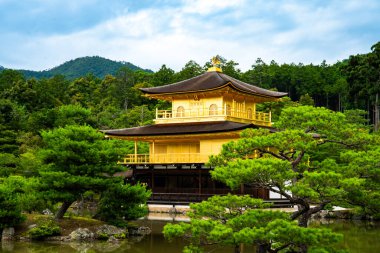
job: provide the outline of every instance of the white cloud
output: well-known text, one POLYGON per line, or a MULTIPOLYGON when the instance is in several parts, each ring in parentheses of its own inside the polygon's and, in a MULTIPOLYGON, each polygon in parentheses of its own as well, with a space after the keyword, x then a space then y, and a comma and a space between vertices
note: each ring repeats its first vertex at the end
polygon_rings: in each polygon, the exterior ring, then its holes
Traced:
POLYGON ((222 10, 229 9, 235 7, 237 7, 242 6, 245 1, 243 0, 184 0, 184 3, 183 12, 188 13, 195 13, 203 15, 205 15, 222 10))
MULTIPOLYGON (((252 1, 210 0, 185 0, 182 6, 153 7, 136 11, 121 11, 120 15, 88 29, 70 34, 33 37, 18 37, 6 45, 0 54, 0 58, 15 65, 8 65, 0 61, 0 65, 8 67, 26 68, 39 70, 53 67, 63 62, 77 57, 95 55, 106 57, 114 60, 129 61, 142 67, 158 70, 163 63, 176 70, 180 70, 186 62, 192 59, 202 65, 214 55, 218 54, 238 62, 243 70, 247 70, 254 63, 256 58, 260 57, 267 62, 273 59, 280 63, 289 62, 319 63, 324 59, 331 63, 346 57, 350 54, 365 53, 374 42, 370 39, 376 37, 368 33, 368 37, 358 37, 346 31, 366 12, 365 7, 355 5, 355 1, 349 1, 339 9, 339 1, 317 6, 299 1, 289 3, 252 1)), ((378 17, 369 21, 362 21, 362 26, 379 21, 378 17)), ((10 39, 11 35, 1 35, 10 39)), ((364 4, 372 1, 364 0, 364 4)), ((379 28, 375 31, 380 35, 379 28)), ((378 8, 377 4, 371 8, 378 8)))

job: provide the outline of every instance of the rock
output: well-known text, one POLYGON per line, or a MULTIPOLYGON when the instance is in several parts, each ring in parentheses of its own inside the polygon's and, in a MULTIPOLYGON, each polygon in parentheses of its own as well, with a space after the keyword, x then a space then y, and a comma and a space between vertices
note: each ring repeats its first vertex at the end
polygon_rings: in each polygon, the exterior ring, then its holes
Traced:
POLYGON ((29 230, 35 227, 37 227, 37 224, 32 224, 27 227, 28 229, 29 230))
POLYGON ((53 211, 52 213, 49 209, 44 209, 42 212, 42 214, 47 215, 53 215, 53 211))
POLYGON ((87 228, 79 228, 70 233, 69 238, 70 236, 70 240, 75 241, 87 241, 94 240, 95 238, 95 236, 93 232, 92 232, 87 228))
POLYGON ((115 236, 110 236, 107 241, 108 242, 116 242, 119 240, 114 237, 115 236))
POLYGON ((82 242, 77 241, 73 242, 70 242, 69 245, 72 248, 76 250, 76 252, 87 252, 91 250, 94 246, 95 244, 92 242, 82 242))
POLYGON ((8 228, 4 228, 2 232, 2 236, 1 240, 4 241, 11 241, 15 239, 15 229, 12 227, 8 228))
POLYGON ((151 229, 149 227, 141 226, 143 227, 133 228, 129 228, 128 231, 130 235, 135 236, 142 236, 149 235, 151 233, 151 229))
MULTIPOLYGON (((109 241, 99 242, 95 243, 93 248, 92 248, 94 252, 104 252, 102 253, 111 252, 125 252, 126 249, 130 249, 131 247, 128 241, 126 240, 121 241, 116 239, 116 240, 110 239, 113 241, 109 241), (122 245, 123 250, 118 250, 122 245)), ((129 251, 127 250, 127 252, 131 252, 129 251)))
POLYGON ((106 240, 112 237, 115 239, 122 239, 126 238, 126 229, 119 228, 115 226, 109 225, 103 225, 96 229, 95 236, 97 239, 101 239, 106 240))
POLYGON ((2 252, 13 252, 15 247, 15 242, 13 241, 2 241, 1 246, 2 252))
POLYGON ((45 238, 45 241, 60 241, 64 242, 71 241, 71 237, 69 236, 52 236, 45 238))
POLYGON ((19 241, 30 242, 31 240, 32 239, 28 236, 20 236, 19 239, 19 241))

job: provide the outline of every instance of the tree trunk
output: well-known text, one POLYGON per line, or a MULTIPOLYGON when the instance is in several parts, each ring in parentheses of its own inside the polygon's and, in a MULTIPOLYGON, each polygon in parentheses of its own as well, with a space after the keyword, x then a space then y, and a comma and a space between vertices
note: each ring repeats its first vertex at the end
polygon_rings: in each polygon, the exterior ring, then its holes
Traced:
MULTIPOLYGON (((303 214, 299 217, 298 224, 300 227, 304 227, 307 228, 308 226, 308 221, 311 215, 308 210, 307 212, 303 214)), ((301 245, 300 246, 300 253, 307 253, 308 249, 308 245, 304 244, 303 244, 301 245)))
POLYGON ((125 98, 124 103, 124 109, 127 114, 128 111, 128 98, 125 98))
POLYGON ((269 245, 267 244, 257 244, 256 247, 256 253, 267 253, 268 251, 269 245))
POLYGON ((241 252, 240 249, 240 245, 235 245, 234 249, 234 253, 240 253, 241 252))
POLYGON ((303 253, 307 253, 308 249, 308 245, 304 244, 302 245, 300 245, 300 251, 298 252, 303 253))
POLYGON ((338 96, 338 111, 341 112, 342 111, 341 104, 341 93, 339 93, 338 96))
POLYGON ((310 217, 309 212, 305 212, 307 213, 304 213, 300 216, 298 220, 298 225, 301 227, 305 227, 305 229, 308 225, 308 221, 310 217))
POLYGON ((379 130, 379 95, 377 92, 376 97, 374 109, 374 130, 377 131, 379 130))
POLYGON ((57 212, 55 216, 55 219, 62 219, 64 215, 73 202, 74 201, 64 201, 61 206, 59 210, 57 212))

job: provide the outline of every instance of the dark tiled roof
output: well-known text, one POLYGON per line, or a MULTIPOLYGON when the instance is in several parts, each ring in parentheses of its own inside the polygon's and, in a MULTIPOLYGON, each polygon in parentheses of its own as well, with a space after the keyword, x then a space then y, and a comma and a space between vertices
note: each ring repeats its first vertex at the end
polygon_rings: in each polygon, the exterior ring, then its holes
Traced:
POLYGON ((251 85, 233 78, 225 74, 215 71, 207 72, 203 74, 190 79, 189 79, 172 84, 157 87, 149 88, 140 88, 144 93, 151 94, 179 93, 188 92, 194 92, 210 90, 219 88, 228 85, 237 90, 250 94, 269 97, 274 97, 278 98, 283 97, 287 95, 287 93, 267 90, 256 86, 251 85))
POLYGON ((165 135, 190 134, 211 133, 223 132, 241 130, 248 128, 257 128, 257 126, 253 124, 247 124, 228 121, 221 121, 219 122, 213 122, 191 123, 162 124, 150 125, 138 127, 122 129, 110 130, 102 130, 106 135, 113 136, 142 136, 165 135))

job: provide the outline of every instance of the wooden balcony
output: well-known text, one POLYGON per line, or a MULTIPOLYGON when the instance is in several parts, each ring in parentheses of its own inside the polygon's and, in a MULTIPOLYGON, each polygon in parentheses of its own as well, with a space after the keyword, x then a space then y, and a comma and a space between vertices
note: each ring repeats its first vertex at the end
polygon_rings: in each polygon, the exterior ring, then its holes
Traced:
POLYGON ((124 165, 133 164, 176 164, 199 163, 204 163, 208 162, 209 156, 210 155, 206 155, 198 153, 169 153, 165 154, 156 154, 152 155, 146 154, 130 154, 126 155, 123 160, 118 162, 120 164, 126 164, 124 165))
POLYGON ((155 123, 159 124, 170 123, 200 122, 213 121, 223 121, 227 120, 236 122, 247 123, 251 123, 262 126, 271 126, 271 112, 267 113, 263 112, 253 112, 250 110, 233 110, 225 108, 215 108, 215 110, 211 110, 206 108, 195 109, 197 110, 191 109, 178 111, 176 110, 160 110, 156 109, 156 116, 155 123))

